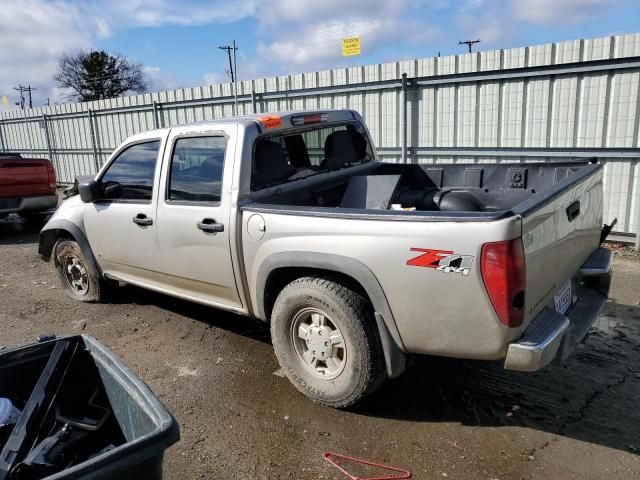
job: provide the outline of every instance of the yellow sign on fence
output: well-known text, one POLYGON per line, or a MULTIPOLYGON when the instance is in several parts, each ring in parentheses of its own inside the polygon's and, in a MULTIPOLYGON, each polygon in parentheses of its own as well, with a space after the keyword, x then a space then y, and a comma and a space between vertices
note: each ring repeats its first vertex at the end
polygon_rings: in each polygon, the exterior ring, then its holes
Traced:
POLYGON ((353 56, 361 54, 361 44, 360 37, 352 37, 343 39, 342 48, 342 56, 353 56))
POLYGON ((1 101, 3 106, 8 106, 9 104, 9 100, 8 96, 4 95, 6 96, 2 96, 2 101, 1 101))

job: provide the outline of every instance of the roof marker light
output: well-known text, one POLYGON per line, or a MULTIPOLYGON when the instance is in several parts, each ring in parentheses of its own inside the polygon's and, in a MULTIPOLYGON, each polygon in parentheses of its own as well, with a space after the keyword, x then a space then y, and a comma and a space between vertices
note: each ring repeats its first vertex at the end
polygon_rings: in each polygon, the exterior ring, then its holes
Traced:
POLYGON ((256 118, 262 124, 264 128, 268 129, 273 128, 278 128, 282 126, 281 116, 276 115, 267 115, 256 118))

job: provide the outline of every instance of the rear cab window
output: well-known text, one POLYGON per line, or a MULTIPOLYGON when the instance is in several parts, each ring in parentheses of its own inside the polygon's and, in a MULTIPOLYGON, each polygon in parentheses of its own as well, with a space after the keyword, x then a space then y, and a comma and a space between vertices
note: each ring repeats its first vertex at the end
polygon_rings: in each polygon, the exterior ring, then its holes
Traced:
POLYGON ((320 173, 344 168, 369 162, 375 158, 365 128, 358 122, 352 121, 335 124, 317 124, 309 127, 294 129, 260 137, 255 143, 253 156, 251 185, 253 191, 285 183, 320 173))

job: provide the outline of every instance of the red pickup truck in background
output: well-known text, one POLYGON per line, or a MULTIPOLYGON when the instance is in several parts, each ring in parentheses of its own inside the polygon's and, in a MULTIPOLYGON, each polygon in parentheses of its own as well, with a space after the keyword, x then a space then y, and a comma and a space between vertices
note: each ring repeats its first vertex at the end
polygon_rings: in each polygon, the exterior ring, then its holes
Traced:
POLYGON ((43 213, 56 208, 58 201, 56 193, 56 176, 53 166, 48 159, 23 158, 18 154, 0 153, 0 219, 12 213, 18 213, 26 220, 41 224, 43 219, 43 213))

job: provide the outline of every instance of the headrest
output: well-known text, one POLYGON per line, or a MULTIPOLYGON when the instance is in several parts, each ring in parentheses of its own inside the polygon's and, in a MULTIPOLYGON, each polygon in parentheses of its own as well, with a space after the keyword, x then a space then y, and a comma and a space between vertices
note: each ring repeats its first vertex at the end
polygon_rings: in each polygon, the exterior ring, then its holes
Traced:
POLYGON ((355 147, 352 135, 348 130, 339 130, 328 135, 325 141, 325 159, 322 165, 325 168, 338 168, 345 164, 360 160, 362 156, 355 147))
POLYGON ((254 185, 265 185, 277 182, 286 179, 295 172, 295 168, 289 165, 286 158, 283 153, 281 145, 276 142, 268 140, 260 141, 256 146, 254 171, 252 177, 254 185))

